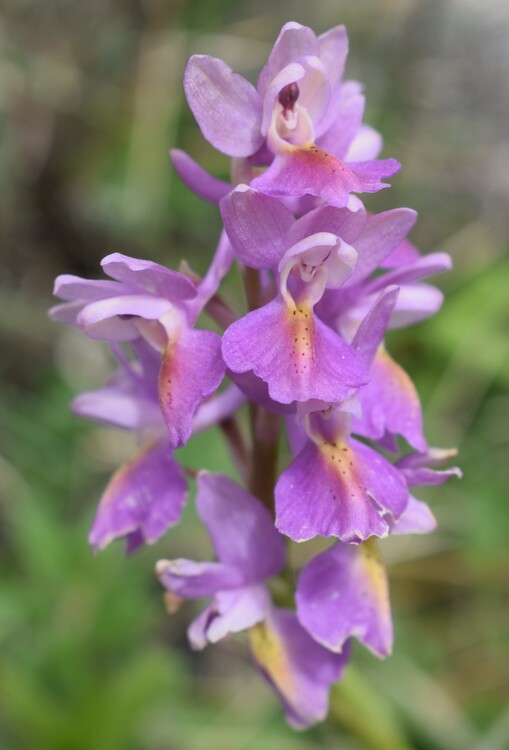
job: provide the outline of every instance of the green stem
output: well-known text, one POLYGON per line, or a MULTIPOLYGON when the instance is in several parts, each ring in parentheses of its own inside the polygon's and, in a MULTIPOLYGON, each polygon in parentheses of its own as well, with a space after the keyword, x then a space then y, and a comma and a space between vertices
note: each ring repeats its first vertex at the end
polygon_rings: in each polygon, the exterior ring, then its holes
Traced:
POLYGON ((407 742, 391 706, 370 684, 355 667, 349 666, 346 670, 342 680, 334 686, 331 693, 330 712, 330 720, 334 721, 364 743, 362 747, 366 750, 414 750, 407 742))

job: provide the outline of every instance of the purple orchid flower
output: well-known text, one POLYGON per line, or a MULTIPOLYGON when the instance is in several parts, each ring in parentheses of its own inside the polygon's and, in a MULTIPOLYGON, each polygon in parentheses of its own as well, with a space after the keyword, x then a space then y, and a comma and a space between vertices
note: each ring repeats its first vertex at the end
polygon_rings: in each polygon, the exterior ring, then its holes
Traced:
MULTIPOLYGON (((183 470, 173 456, 158 397, 159 354, 145 341, 141 339, 130 343, 137 357, 130 360, 118 345, 112 346, 120 367, 104 388, 78 395, 74 400, 71 409, 78 415, 113 426, 143 433, 142 448, 130 461, 116 472, 103 493, 88 539, 95 550, 102 549, 115 539, 126 537, 128 554, 132 552, 144 543, 153 543, 165 533, 169 527, 178 522, 187 497, 187 484, 183 470)), ((201 403, 193 417, 192 434, 196 434, 228 417, 246 400, 234 384, 223 392, 201 403)))
POLYGON ((247 266, 261 270, 270 270, 277 276, 278 292, 274 300, 234 323, 224 334, 222 348, 224 360, 231 371, 238 373, 250 371, 267 383, 270 397, 283 404, 318 399, 332 403, 348 398, 368 380, 358 357, 341 336, 337 336, 313 314, 313 309, 327 289, 338 289, 376 263, 372 256, 391 252, 405 236, 415 221, 415 212, 403 208, 368 219, 360 201, 356 211, 325 206, 317 208, 298 220, 294 219, 292 212, 277 200, 245 186, 240 186, 221 201, 221 207, 225 228, 238 258, 247 266))
POLYGON ((270 606, 270 597, 264 583, 265 579, 275 575, 283 568, 285 557, 284 541, 274 527, 270 514, 258 500, 226 476, 201 471, 197 479, 198 490, 196 504, 198 513, 210 532, 218 560, 212 563, 197 563, 187 560, 159 561, 157 571, 163 585, 173 594, 184 599, 212 597, 213 601, 191 626, 187 634, 193 648, 203 648, 207 642, 215 642, 228 633, 247 629, 265 618, 270 606))
POLYGON ((144 340, 158 353, 160 361, 159 371, 158 394, 171 445, 175 447, 186 443, 191 433, 193 416, 200 403, 215 392, 223 378, 225 369, 221 356, 219 335, 211 331, 197 330, 193 328, 199 309, 195 300, 202 302, 194 285, 187 277, 157 264, 113 253, 102 261, 102 267, 114 281, 89 281, 71 276, 60 276, 56 281, 54 294, 66 300, 65 304, 54 307, 51 312, 53 319, 66 322, 79 328, 90 337, 115 342, 133 342, 144 340))
POLYGON ((269 513, 259 501, 226 476, 201 472, 198 476, 197 511, 210 532, 218 560, 214 563, 196 563, 189 560, 160 561, 157 565, 158 576, 167 590, 179 599, 212 598, 212 602, 194 621, 188 629, 188 637, 193 648, 200 649, 223 638, 228 634, 247 630, 255 663, 274 689, 284 705, 289 722, 295 727, 306 728, 326 716, 330 685, 338 679, 348 657, 347 653, 336 655, 318 645, 300 625, 294 613, 274 608, 264 580, 277 574, 284 565, 285 551, 283 540, 275 529, 269 513))
MULTIPOLYGON (((397 172, 400 165, 393 159, 373 161, 381 146, 381 139, 375 131, 362 125, 364 99, 359 84, 341 82, 348 49, 346 29, 341 25, 318 37, 310 28, 291 22, 283 27, 266 64, 260 74, 256 89, 219 59, 197 54, 190 59, 185 73, 184 86, 188 102, 205 137, 211 144, 227 155, 248 161, 249 166, 237 165, 236 171, 242 175, 251 172, 251 165, 267 167, 251 184, 265 193, 277 196, 316 196, 335 206, 346 206, 350 192, 375 192, 388 185, 380 180, 397 172)), ((214 200, 220 198, 224 187, 180 151, 173 155, 175 166, 185 181, 202 196, 214 200)))

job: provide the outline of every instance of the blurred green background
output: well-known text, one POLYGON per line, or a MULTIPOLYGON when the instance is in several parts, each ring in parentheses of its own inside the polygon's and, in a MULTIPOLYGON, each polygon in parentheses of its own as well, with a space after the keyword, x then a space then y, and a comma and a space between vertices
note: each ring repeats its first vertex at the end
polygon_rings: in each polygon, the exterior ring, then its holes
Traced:
MULTIPOLYGON (((0 20, 0 372, 0 750, 222 750, 336 748, 347 750, 507 750, 509 746, 509 514, 507 508, 509 484, 509 269, 507 240, 509 223, 509 15, 506 0, 317 0, 310 2, 220 0, 2 0, 0 20), (153 570, 155 559, 171 556, 203 557, 204 536, 189 507, 183 524, 155 547, 126 560, 118 546, 92 557, 85 539, 101 490, 112 470, 132 452, 134 437, 78 421, 67 412, 73 394, 100 385, 111 367, 105 349, 47 320, 53 277, 62 271, 96 277, 100 258, 116 250, 176 266, 183 256, 199 271, 205 270, 221 226, 217 209, 191 195, 172 172, 167 159, 168 147, 178 145, 220 177, 228 174, 228 161, 204 142, 183 100, 181 81, 188 55, 199 52, 220 56, 242 74, 255 78, 283 22, 296 19, 320 32, 343 21, 352 39, 347 74, 366 83, 367 118, 385 137, 384 155, 397 157, 405 166, 390 190, 368 198, 373 211, 408 204, 421 213, 413 239, 425 252, 441 249, 452 253, 456 269, 438 282, 447 294, 443 310, 432 320, 390 336, 389 348, 414 377, 422 397, 430 442, 441 447, 457 445, 465 478, 419 495, 429 500, 441 525, 435 535, 388 540, 382 547, 390 569, 396 636, 395 654, 383 664, 355 648, 353 669, 337 691, 332 719, 302 736, 285 727, 277 701, 251 669, 238 642, 227 642, 197 655, 186 649, 185 632, 192 606, 168 618, 153 570)), ((219 469, 229 465, 219 441, 203 436, 186 449, 188 464, 219 469)))

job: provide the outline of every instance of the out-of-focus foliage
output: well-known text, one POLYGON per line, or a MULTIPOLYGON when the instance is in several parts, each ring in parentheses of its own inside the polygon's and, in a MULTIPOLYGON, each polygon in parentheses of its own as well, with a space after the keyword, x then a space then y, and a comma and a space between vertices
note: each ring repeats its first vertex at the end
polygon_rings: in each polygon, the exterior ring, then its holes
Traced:
MULTIPOLYGON (((5 0, 0 21, 0 366, 3 382, 0 400, 0 747, 9 750, 156 750, 335 748, 441 750, 505 750, 509 745, 508 513, 509 379, 508 141, 509 23, 504 0, 421 2, 416 0, 303 3, 218 0, 109 0, 5 0), (374 209, 411 204, 422 215, 413 238, 424 251, 443 249, 453 254, 456 269, 442 281, 447 303, 436 318, 390 338, 389 345, 418 383, 432 444, 458 446, 465 479, 425 493, 439 519, 439 531, 428 538, 393 538, 383 546, 390 568, 396 628, 396 653, 384 664, 356 649, 356 666, 337 689, 330 721, 301 737, 285 727, 273 698, 246 662, 241 646, 235 641, 193 655, 184 642, 192 605, 167 618, 152 566, 160 556, 202 556, 205 540, 189 506, 184 523, 154 548, 126 560, 118 547, 92 557, 85 539, 98 497, 108 475, 133 449, 132 437, 77 421, 66 409, 73 394, 101 383, 110 366, 104 349, 46 321, 53 276, 62 271, 96 276, 100 257, 116 250, 176 265, 183 256, 200 272, 206 267, 220 228, 217 208, 201 202, 182 187, 166 161, 168 148, 179 144, 218 176, 227 176, 227 162, 203 141, 182 98, 181 81, 186 59, 195 51, 221 56, 246 76, 256 74, 281 24, 292 17, 321 31, 344 21, 352 38, 348 74, 367 83, 368 120, 384 133, 387 154, 405 165, 390 194, 369 198, 374 209)), ((203 436, 186 450, 188 465, 222 469, 230 466, 219 439, 203 436)))

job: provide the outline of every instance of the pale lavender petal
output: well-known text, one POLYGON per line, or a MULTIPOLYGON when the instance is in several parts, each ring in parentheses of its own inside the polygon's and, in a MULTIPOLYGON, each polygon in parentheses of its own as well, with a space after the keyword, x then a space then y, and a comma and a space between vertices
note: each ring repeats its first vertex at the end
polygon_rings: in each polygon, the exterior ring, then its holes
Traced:
POLYGON ((287 437, 292 457, 293 456, 297 456, 303 449, 308 441, 308 437, 302 423, 302 418, 298 415, 292 414, 287 416, 286 421, 286 429, 287 437))
POLYGON ((218 562, 197 562, 185 559, 177 559, 175 560, 159 560, 156 566, 156 571, 160 581, 166 589, 181 598, 186 599, 204 598, 214 596, 218 591, 223 590, 235 589, 245 583, 243 572, 235 567, 218 562))
POLYGON ((440 290, 435 287, 425 284, 401 285, 396 305, 391 318, 390 327, 392 329, 404 327, 417 323, 435 314, 440 308, 443 302, 444 295, 440 290))
POLYGON ((362 125, 352 142, 344 158, 347 163, 369 161, 376 159, 382 150, 383 144, 383 140, 380 134, 373 128, 367 125, 362 125))
POLYGON ((58 276, 55 280, 53 294, 57 297, 67 301, 82 301, 83 303, 112 296, 117 296, 121 294, 132 293, 132 287, 122 284, 116 281, 104 280, 90 280, 71 275, 65 274, 58 276))
POLYGON ((454 476, 461 478, 462 474, 461 470, 457 467, 453 467, 437 471, 431 467, 442 465, 456 455, 457 451, 454 449, 442 449, 430 448, 425 451, 411 453, 398 460, 396 466, 403 474, 409 487, 431 485, 440 485, 447 481, 454 476))
POLYGON ((341 82, 348 53, 348 37, 345 25, 339 25, 318 36, 319 48, 319 55, 330 79, 332 87, 337 87, 341 82))
POLYGON ((197 479, 198 490, 196 503, 199 516, 204 521, 212 538, 218 559, 223 563, 242 571, 244 583, 253 583, 278 573, 284 564, 285 556, 285 548, 283 539, 276 530, 270 513, 258 500, 228 477, 223 475, 206 472, 200 472, 197 479))
POLYGON ((341 25, 331 29, 318 37, 319 47, 319 56, 327 76, 331 89, 329 108, 326 116, 322 119, 318 133, 321 134, 332 124, 333 120, 336 116, 337 110, 343 93, 348 84, 341 85, 346 60, 348 53, 348 38, 345 26, 341 25))
POLYGON ((359 545, 346 545, 339 542, 314 558, 302 571, 298 581, 296 593, 297 615, 301 624, 318 643, 333 651, 340 652, 348 638, 355 637, 376 655, 383 658, 390 654, 393 640, 393 631, 386 569, 376 547, 370 542, 359 545))
POLYGON ((436 529, 437 523, 435 518, 431 510, 427 504, 410 495, 407 507, 398 521, 391 525, 391 535, 416 534, 423 534, 432 532, 436 529))
POLYGON ((111 425, 125 429, 137 430, 153 426, 163 426, 162 417, 158 402, 153 400, 148 397, 117 386, 111 385, 97 390, 83 393, 77 396, 71 403, 71 409, 73 413, 85 418, 96 420, 111 425))
POLYGON ((383 268, 398 268, 411 265, 417 261, 421 256, 419 250, 409 241, 405 239, 382 261, 381 266, 383 268))
POLYGON ((295 541, 305 541, 318 535, 325 537, 335 536, 345 543, 358 543, 372 536, 385 537, 389 531, 388 518, 400 518, 408 501, 408 493, 405 481, 401 473, 380 455, 368 447, 352 439, 349 444, 341 441, 334 443, 325 442, 319 447, 310 441, 279 478, 275 490, 277 528, 295 541))
POLYGON ((217 149, 230 156, 244 157, 254 154, 262 145, 264 138, 261 132, 262 110, 262 103, 255 89, 246 79, 235 73, 221 60, 203 55, 193 55, 189 61, 184 78, 184 88, 189 105, 206 139, 217 149))
MULTIPOLYGON (((146 260, 133 258, 119 253, 114 253, 107 256, 101 261, 101 265, 106 274, 118 281, 123 282, 153 295, 164 297, 176 305, 185 300, 192 299, 196 294, 196 288, 189 278, 178 272, 156 263, 146 260)), ((139 317, 149 317, 141 315, 139 317)))
POLYGON ((277 154, 273 162, 266 171, 252 181, 251 186, 275 197, 310 194, 322 198, 332 206, 343 207, 347 205, 350 192, 376 192, 389 184, 381 182, 382 178, 390 176, 399 170, 400 165, 392 159, 347 165, 332 155, 314 146, 306 148, 292 149, 277 154))
POLYGON ((233 248, 224 230, 220 234, 220 239, 213 258, 205 276, 198 286, 196 298, 186 303, 186 307, 189 313, 189 319, 190 323, 195 321, 201 312, 218 290, 222 281, 229 271, 232 265, 234 258, 233 248))
POLYGON ((450 256, 445 253, 434 253, 423 256, 421 256, 409 266, 403 267, 385 274, 376 279, 369 286, 370 291, 389 284, 404 285, 412 284, 419 280, 428 276, 442 273, 451 269, 452 263, 450 256))
POLYGON ((248 629, 265 619, 270 608, 270 597, 264 585, 256 584, 251 586, 229 590, 220 591, 216 594, 212 603, 193 622, 188 629, 188 638, 193 649, 202 649, 209 643, 216 643, 230 633, 237 633, 248 629))
POLYGON ((295 222, 290 229, 287 240, 287 248, 303 239, 319 232, 330 232, 349 244, 354 245, 356 239, 361 233, 366 222, 367 214, 361 203, 357 211, 352 211, 347 208, 338 208, 327 205, 321 206, 307 213, 295 222))
POLYGON ((192 424, 192 433, 193 435, 206 430, 226 419, 236 412, 246 401, 246 396, 235 384, 231 384, 227 389, 200 404, 194 416, 192 424))
POLYGON ((365 99, 363 95, 356 92, 355 94, 341 99, 334 116, 334 120, 319 138, 317 137, 316 142, 319 147, 325 151, 332 154, 338 158, 344 160, 349 151, 349 148, 361 126, 365 105, 365 99))
POLYGON ((252 189, 245 185, 240 185, 221 201, 220 207, 225 228, 237 256, 241 261, 251 268, 264 269, 276 268, 287 247, 286 236, 295 222, 293 215, 280 201, 252 189))
POLYGON ((301 58, 300 61, 305 71, 304 77, 298 81, 299 91, 298 103, 306 110, 314 126, 316 134, 323 132, 322 122, 326 121, 330 104, 331 88, 329 81, 323 66, 318 57, 309 55, 301 58))
POLYGON ((216 332, 192 329, 182 325, 170 339, 162 360, 159 376, 159 399, 171 444, 174 447, 186 444, 191 434, 193 417, 200 403, 205 399, 213 395, 219 386, 224 376, 225 368, 221 355, 221 338, 216 332))
POLYGON ((215 178, 196 162, 186 153, 179 149, 172 149, 170 152, 170 159, 176 171, 186 186, 194 193, 201 198, 213 203, 218 203, 232 188, 231 184, 222 180, 215 178))
POLYGON ((276 692, 284 707, 287 720, 295 729, 304 729, 326 718, 328 708, 329 692, 331 685, 339 680, 348 660, 349 654, 347 649, 341 654, 332 653, 315 642, 301 626, 295 614, 291 611, 273 608, 271 614, 265 621, 251 628, 248 634, 252 653, 255 663, 264 677, 276 692))
MULTIPOLYGON (((370 367, 382 341, 387 329, 393 309, 396 303, 399 291, 397 287, 388 287, 378 296, 373 305, 359 327, 352 342, 352 347, 356 349, 359 353, 367 367, 370 367)), ((364 386, 361 393, 368 387, 364 386)))
POLYGON ((376 192, 382 187, 388 187, 389 185, 380 182, 381 179, 392 176, 401 170, 401 164, 394 158, 387 159, 378 159, 355 162, 348 162, 348 167, 353 170, 360 180, 362 180, 365 186, 363 191, 356 192, 376 192))
POLYGON ((352 432, 374 440, 381 440, 386 432, 402 436, 414 447, 420 451, 426 451, 427 443, 423 433, 422 413, 418 394, 410 377, 390 356, 384 348, 380 346, 370 371, 371 381, 359 391, 359 397, 362 408, 362 416, 352 421, 352 432))
POLYGON ((92 302, 84 307, 77 317, 78 324, 90 338, 114 341, 130 341, 140 336, 136 323, 136 318, 143 318, 149 320, 156 320, 175 307, 168 299, 147 294, 132 295, 112 297, 92 302))
POLYGON ((318 57, 319 47, 316 36, 310 28, 294 22, 290 22, 284 25, 276 41, 266 64, 260 74, 257 85, 257 91, 263 99, 271 82, 282 69, 303 57, 313 55, 318 57))
POLYGON ((279 297, 272 302, 250 313, 232 325, 224 334, 222 348, 224 360, 229 368, 235 372, 246 372, 251 370, 269 385, 269 397, 284 404, 316 398, 330 403, 342 401, 350 396, 366 379, 366 373, 360 364, 358 355, 341 337, 326 326, 305 307, 300 306, 292 311, 279 297))
MULTIPOLYGON (((406 236, 416 222, 417 214, 414 210, 407 208, 399 208, 368 217, 361 234, 355 239, 354 246, 358 253, 358 261, 354 272, 346 284, 353 285, 366 277, 379 267, 380 263, 393 251, 406 236)), ((397 282, 388 280, 384 286, 397 282)))
POLYGON ((48 312, 50 319, 57 322, 62 322, 75 327, 79 327, 78 317, 83 307, 83 301, 81 300, 74 302, 69 302, 53 306, 48 312))
POLYGON ((89 536, 89 542, 96 549, 102 549, 115 539, 137 533, 139 538, 148 543, 155 542, 167 529, 178 521, 187 497, 187 484, 182 470, 174 459, 166 442, 159 442, 145 447, 139 454, 115 473, 109 483, 101 499, 89 536))
POLYGON ((49 310, 49 315, 52 320, 63 322, 79 328, 78 316, 85 305, 91 302, 123 294, 131 294, 137 290, 132 287, 115 281, 103 280, 89 280, 69 275, 61 275, 55 280, 54 289, 54 295, 68 301, 63 304, 56 305, 49 310))
POLYGON ((227 375, 241 390, 250 401, 252 401, 273 413, 281 415, 292 414, 295 410, 295 403, 289 404, 283 404, 274 400, 270 397, 267 383, 259 378, 252 372, 236 373, 227 369, 227 375))

